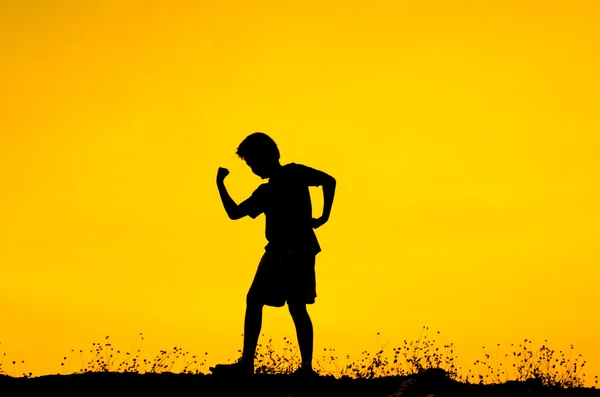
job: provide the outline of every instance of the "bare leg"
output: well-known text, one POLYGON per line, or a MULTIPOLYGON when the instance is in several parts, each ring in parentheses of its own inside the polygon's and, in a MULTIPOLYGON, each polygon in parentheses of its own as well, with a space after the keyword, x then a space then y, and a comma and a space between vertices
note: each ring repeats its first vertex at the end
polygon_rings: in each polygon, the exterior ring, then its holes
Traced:
POLYGON ((254 371, 254 356, 262 323, 262 313, 263 305, 252 302, 247 303, 244 326, 244 343, 242 357, 238 362, 231 364, 218 364, 214 367, 208 368, 214 373, 218 373, 224 371, 231 371, 246 375, 251 375, 254 371))
POLYGON ((312 369, 313 347, 313 326, 309 315, 306 309, 306 304, 297 304, 288 304, 289 310, 295 325, 302 362, 302 367, 306 369, 312 369))
POLYGON ((254 367, 254 358, 257 344, 262 324, 262 318, 263 304, 251 303, 247 303, 245 316, 244 329, 244 340, 242 357, 242 361, 254 367))

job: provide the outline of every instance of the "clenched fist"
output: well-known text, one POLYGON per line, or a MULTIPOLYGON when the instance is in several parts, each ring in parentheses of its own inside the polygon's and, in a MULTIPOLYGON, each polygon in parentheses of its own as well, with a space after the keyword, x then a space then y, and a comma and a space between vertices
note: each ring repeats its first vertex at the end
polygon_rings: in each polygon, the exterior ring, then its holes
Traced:
POLYGON ((219 167, 217 175, 217 182, 221 182, 224 181, 225 177, 230 173, 228 169, 221 167, 219 167))

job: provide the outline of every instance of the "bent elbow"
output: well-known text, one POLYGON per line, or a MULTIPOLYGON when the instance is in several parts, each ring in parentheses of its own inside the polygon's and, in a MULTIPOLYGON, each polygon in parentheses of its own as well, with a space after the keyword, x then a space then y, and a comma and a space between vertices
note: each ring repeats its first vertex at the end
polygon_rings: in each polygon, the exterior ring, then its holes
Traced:
POLYGON ((230 220, 236 220, 241 219, 244 215, 243 213, 236 208, 235 210, 230 210, 232 211, 228 212, 228 216, 230 220))

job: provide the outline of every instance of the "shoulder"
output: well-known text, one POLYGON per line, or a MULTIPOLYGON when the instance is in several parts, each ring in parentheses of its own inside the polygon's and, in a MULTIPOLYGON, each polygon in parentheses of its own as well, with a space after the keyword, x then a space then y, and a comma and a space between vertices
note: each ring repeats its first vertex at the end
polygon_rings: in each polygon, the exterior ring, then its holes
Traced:
POLYGON ((268 183, 263 183, 256 188, 252 194, 252 196, 257 196, 265 194, 268 191, 269 187, 268 183))
POLYGON ((306 179, 307 175, 310 174, 310 168, 304 165, 296 163, 289 163, 283 166, 282 179, 287 180, 302 180, 306 179))
POLYGON ((283 165, 284 169, 287 173, 300 173, 305 172, 311 168, 302 164, 294 163, 289 163, 285 165, 284 166, 283 165))
POLYGON ((303 177, 313 177, 318 174, 322 174, 322 171, 316 169, 302 164, 295 163, 291 163, 286 165, 286 167, 289 167, 289 173, 292 174, 303 177))
POLYGON ((301 164, 291 163, 286 165, 290 170, 288 175, 293 175, 294 178, 297 179, 310 186, 320 186, 326 184, 332 177, 324 172, 314 168, 301 164))

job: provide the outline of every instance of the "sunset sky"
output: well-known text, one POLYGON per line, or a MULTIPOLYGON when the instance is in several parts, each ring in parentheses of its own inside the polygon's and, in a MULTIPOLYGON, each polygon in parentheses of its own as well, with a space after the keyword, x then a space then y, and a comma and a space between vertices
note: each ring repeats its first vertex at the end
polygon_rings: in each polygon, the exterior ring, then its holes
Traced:
MULTIPOLYGON (((3 369, 10 373, 12 360, 25 361, 21 370, 39 375, 60 372, 62 358, 110 335, 114 345, 127 351, 141 331, 146 355, 177 346, 201 356, 207 351, 209 364, 239 357, 246 295, 265 245, 264 217, 230 221, 222 207, 214 180, 219 166, 231 169, 226 184, 237 203, 248 197, 262 181, 234 154, 238 144, 251 132, 264 131, 278 143, 283 163, 298 162, 332 174, 338 182, 331 220, 317 232, 323 251, 317 257, 317 303, 309 307, 315 330, 315 360, 329 347, 343 357, 418 338, 423 326, 442 332, 437 339, 454 344, 461 364, 469 369, 485 347, 534 340, 534 348, 548 340, 549 347, 583 354, 588 382, 600 373, 600 250, 598 242, 600 223, 600 74, 600 6, 596 1, 396 1, 98 1, 7 1, 0 1, 0 355, 6 353, 3 369)), ((280 346, 284 335, 297 342, 288 309, 265 308, 262 333, 280 346)), ((322 190, 311 188, 316 217, 322 208, 322 190)))

